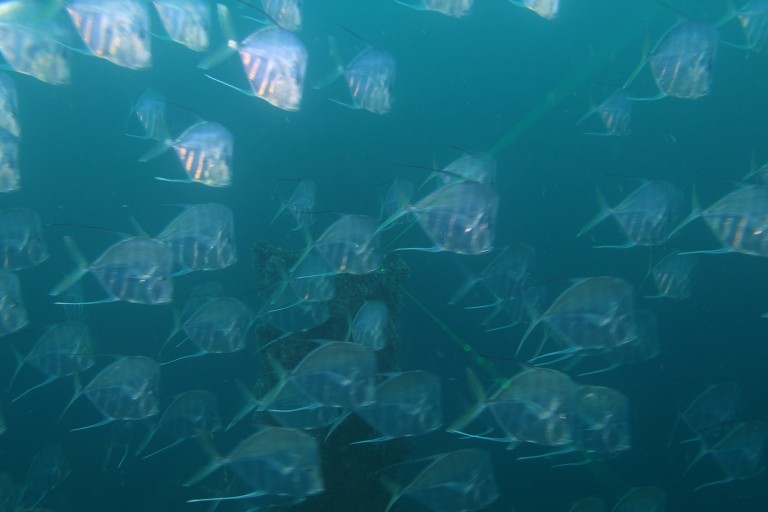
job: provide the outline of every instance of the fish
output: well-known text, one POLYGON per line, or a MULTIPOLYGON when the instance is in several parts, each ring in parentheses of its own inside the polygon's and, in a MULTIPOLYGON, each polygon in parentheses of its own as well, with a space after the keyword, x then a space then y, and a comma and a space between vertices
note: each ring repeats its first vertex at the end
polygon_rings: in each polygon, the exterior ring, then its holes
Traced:
POLYGON ((742 7, 738 9, 734 13, 742 29, 747 42, 747 48, 760 53, 768 53, 768 0, 752 0, 742 7))
POLYGON ((682 217, 683 211, 683 195, 679 188, 665 181, 646 181, 614 207, 610 207, 598 189, 598 200, 600 204, 600 212, 580 230, 577 236, 581 236, 591 230, 609 216, 614 218, 627 240, 624 244, 614 245, 599 245, 595 248, 616 248, 620 249, 638 246, 655 246, 664 245, 682 217))
POLYGON ((50 85, 65 86, 71 82, 70 51, 63 43, 67 43, 66 29, 56 18, 31 26, 14 23, 5 23, 0 21, 0 53, 14 72, 31 76, 50 85))
POLYGON ((630 410, 628 398, 618 390, 603 386, 580 386, 576 393, 574 409, 576 418, 576 441, 577 449, 585 454, 589 460, 613 458, 632 448, 632 437, 630 425, 630 410))
POLYGON ((50 255, 42 231, 42 224, 39 214, 34 210, 26 208, 14 208, 12 209, 0 210, 0 268, 7 270, 18 270, 37 266, 47 260, 50 255))
POLYGON ((619 89, 609 96, 598 105, 591 109, 576 122, 577 126, 584 122, 586 119, 596 115, 605 129, 601 132, 592 131, 584 133, 588 135, 609 136, 625 137, 631 134, 631 125, 633 103, 628 94, 624 89, 619 89))
POLYGON ((91 54, 125 68, 137 70, 151 69, 152 61, 149 12, 145 4, 139 0, 69 0, 65 7, 79 35, 91 54))
POLYGON ((370 273, 379 269, 381 265, 381 256, 380 240, 375 219, 364 215, 350 215, 343 216, 329 226, 311 246, 326 262, 331 270, 331 274, 346 274, 361 275, 370 273))
POLYGON ((172 250, 176 261, 182 268, 181 274, 192 271, 210 271, 228 268, 237 262, 237 251, 234 228, 234 216, 232 210, 225 205, 214 203, 193 205, 187 208, 173 220, 169 224, 155 239, 165 244, 172 250))
POLYGON ((699 259, 694 255, 681 255, 679 251, 675 251, 667 255, 652 268, 650 274, 659 294, 645 298, 667 298, 680 300, 689 298, 692 293, 692 275, 699 259))
POLYGON ((532 11, 544 19, 551 20, 556 18, 559 12, 559 0, 510 0, 510 2, 517 6, 525 8, 532 11))
POLYGON ((380 301, 370 300, 365 300, 355 316, 351 326, 351 337, 352 341, 369 347, 376 351, 384 349, 387 344, 387 340, 389 320, 389 312, 386 304, 380 301))
POLYGON ((18 140, 13 134, 0 127, 0 193, 7 193, 19 191, 21 188, 21 172, 19 162, 19 145, 18 140))
POLYGON ((704 436, 720 432, 721 428, 734 420, 738 411, 742 394, 741 387, 734 383, 720 383, 710 385, 696 396, 684 409, 680 410, 670 432, 668 444, 671 442, 681 421, 695 435, 694 440, 700 439, 704 436))
POLYGON ((0 73, 0 127, 17 139, 20 138, 21 132, 18 120, 18 96, 15 82, 6 73, 0 73))
POLYGON ((433 173, 433 176, 437 177, 442 185, 446 185, 462 181, 471 181, 492 186, 496 184, 497 164, 496 159, 488 153, 476 151, 470 152, 465 150, 463 155, 446 166, 440 171, 433 173))
POLYGON ((11 378, 10 388, 22 367, 28 364, 36 368, 45 375, 46 379, 16 396, 11 402, 15 402, 32 391, 40 388, 60 378, 74 375, 84 372, 95 364, 92 341, 88 325, 82 322, 73 321, 56 324, 47 329, 45 333, 25 356, 20 355, 14 350, 17 360, 16 368, 11 378))
POLYGON ((655 96, 644 98, 632 97, 631 100, 657 100, 668 96, 693 100, 709 95, 712 87, 712 70, 716 59, 719 40, 719 35, 716 28, 710 24, 693 20, 687 20, 678 23, 669 29, 656 44, 649 54, 636 69, 622 88, 627 88, 647 63, 650 67, 654 80, 659 91, 655 96))
MULTIPOLYGON (((412 200, 415 193, 415 186, 410 182, 396 177, 393 181, 388 190, 382 205, 381 212, 379 217, 385 219, 393 215, 407 206, 412 200)), ((407 220, 403 217, 400 222, 394 223, 387 227, 394 226, 407 220)))
POLYGON ((754 478, 766 472, 766 441, 768 441, 768 423, 761 420, 754 420, 745 422, 738 422, 729 427, 728 431, 719 439, 711 443, 703 443, 699 452, 686 469, 686 473, 706 455, 712 455, 720 469, 724 475, 723 479, 702 484, 695 488, 694 492, 704 488, 740 480, 754 478))
POLYGON ((473 181, 460 181, 443 186, 414 204, 408 205, 385 221, 378 231, 385 229, 404 214, 412 214, 434 245, 426 248, 399 248, 396 250, 418 250, 430 252, 450 251, 459 254, 476 255, 491 251, 494 245, 499 198, 493 187, 473 181))
MULTIPOLYGON (((332 51, 337 61, 337 67, 329 76, 314 86, 315 89, 319 89, 331 83, 339 76, 343 76, 353 102, 348 103, 337 100, 331 100, 350 109, 360 109, 381 115, 391 112, 393 99, 392 90, 396 73, 396 62, 393 56, 387 51, 373 47, 369 45, 347 64, 343 65, 340 58, 335 50, 332 51)), ((336 48, 333 42, 331 48, 336 48)))
POLYGON ((134 106, 132 113, 136 115, 144 133, 140 135, 128 134, 133 137, 161 141, 170 139, 169 131, 166 121, 166 107, 167 103, 163 94, 158 90, 147 88, 134 106))
POLYGON ((735 252, 755 256, 768 256, 768 202, 768 185, 745 185, 726 195, 709 207, 701 208, 694 193, 691 214, 678 224, 670 234, 670 238, 695 219, 702 218, 721 246, 719 249, 690 251, 681 252, 680 255, 705 253, 716 254, 735 252))
POLYGON ((74 402, 85 395, 104 418, 99 422, 72 430, 77 431, 101 426, 113 421, 133 421, 145 419, 155 415, 159 412, 159 383, 160 365, 152 359, 144 356, 122 356, 103 369, 83 388, 78 388, 60 416, 59 421, 74 402))
MULTIPOLYGON (((283 334, 278 339, 284 338, 295 333, 305 332, 326 322, 331 316, 328 301, 303 301, 303 295, 298 295, 292 286, 286 286, 278 289, 258 314, 258 318, 283 334)), ((315 276, 305 279, 300 279, 297 281, 315 281, 315 276)), ((330 275, 325 275, 321 277, 330 277, 330 275)))
POLYGON ((521 243, 509 246, 501 250, 488 265, 476 275, 470 275, 465 282, 450 298, 449 304, 455 304, 462 300, 468 293, 481 287, 490 295, 490 302, 477 305, 468 306, 464 309, 491 309, 491 314, 483 321, 483 325, 487 324, 503 311, 510 316, 511 326, 522 320, 528 301, 527 291, 528 282, 533 273, 536 258, 535 249, 527 244, 521 243))
POLYGON ((163 363, 166 364, 183 359, 215 353, 231 353, 243 349, 246 345, 246 335, 253 323, 255 317, 248 307, 240 300, 230 297, 216 297, 202 305, 187 318, 180 327, 170 335, 169 340, 182 331, 188 340, 198 347, 198 351, 163 363))
POLYGON ((37 507, 51 491, 63 483, 70 476, 72 469, 62 446, 58 444, 52 444, 43 447, 32 456, 28 463, 26 478, 23 485, 19 491, 18 501, 20 510, 37 507))
POLYGON ((336 293, 336 286, 334 276, 332 269, 324 259, 316 252, 311 252, 297 264, 286 278, 298 301, 305 302, 325 302, 334 298, 336 293))
POLYGON ((566 347, 551 353, 536 355, 532 362, 555 357, 555 361, 563 359, 581 351, 600 354, 630 342, 634 339, 637 327, 634 315, 634 287, 623 279, 607 276, 579 279, 554 300, 547 310, 531 322, 518 347, 517 354, 519 354, 524 342, 539 323, 544 322, 550 331, 566 347))
POLYGON ((401 488, 385 479, 384 481, 392 496, 384 512, 389 512, 394 504, 399 501, 401 497, 406 496, 422 504, 430 510, 437 512, 471 512, 485 508, 499 498, 499 491, 490 457, 485 451, 474 449, 464 449, 433 456, 429 465, 422 470, 411 482, 401 488))
POLYGON ((418 370, 419 371, 401 372, 391 376, 378 385, 375 392, 376 401, 372 404, 357 408, 353 411, 360 416, 380 434, 379 438, 362 441, 357 441, 353 444, 380 442, 392 439, 422 435, 435 431, 443 425, 442 404, 442 390, 439 378, 431 372, 418 370))
POLYGON ((29 322, 27 311, 22 299, 19 281, 18 277, 14 273, 4 270, 0 270, 0 337, 9 335, 25 327, 29 322))
POLYGON ((188 439, 195 438, 201 435, 208 435, 221 429, 221 422, 218 410, 218 402, 215 394, 207 390, 190 390, 177 395, 167 407, 158 421, 136 451, 136 455, 142 453, 159 432, 174 440, 172 442, 154 450, 142 458, 146 459, 154 456, 179 444, 188 439))
POLYGON ((474 0, 394 0, 399 4, 409 7, 415 10, 424 11, 430 11, 440 13, 452 17, 459 18, 468 15, 473 5, 474 0))
POLYGON ((207 121, 203 121, 194 124, 188 128, 174 140, 167 140, 163 141, 140 158, 140 162, 146 162, 155 158, 170 148, 174 150, 188 178, 184 179, 170 179, 156 176, 157 180, 169 182, 197 183, 216 188, 231 186, 232 179, 233 134, 221 124, 207 121))
POLYGON ((204 0, 154 0, 153 3, 157 11, 163 26, 170 38, 174 41, 196 52, 202 52, 208 49, 209 41, 209 34, 211 26, 211 14, 210 5, 204 0))
POLYGON ((354 343, 337 341, 328 341, 321 344, 303 357, 299 363, 290 371, 281 368, 277 361, 272 360, 272 364, 281 379, 262 401, 261 410, 266 410, 280 393, 285 385, 290 382, 298 387, 309 397, 318 403, 326 406, 356 408, 373 403, 375 399, 376 356, 374 351, 368 347, 354 343))
POLYGON ((299 430, 281 427, 264 426, 241 442, 225 456, 214 454, 211 463, 204 467, 183 484, 188 487, 201 481, 220 468, 224 468, 233 473, 244 490, 241 494, 192 499, 187 502, 218 502, 228 500, 283 498, 289 503, 298 503, 310 496, 321 494, 325 489, 320 461, 320 451, 316 440, 311 436, 299 430))
POLYGON ((648 512, 664 512, 666 509, 666 492, 660 488, 647 486, 641 487, 634 487, 627 491, 617 502, 613 507, 612 512, 631 512, 640 510, 648 512))
POLYGON ((304 86, 308 56, 307 49, 294 33, 276 26, 268 26, 253 33, 238 43, 231 24, 231 15, 225 6, 218 4, 218 11, 223 31, 227 37, 227 46, 200 62, 199 67, 206 70, 224 60, 234 52, 239 55, 251 89, 244 89, 208 75, 212 79, 244 94, 262 99, 274 106, 287 111, 296 111, 300 110, 304 86))
POLYGON ((285 212, 289 212, 296 222, 296 227, 292 230, 300 230, 308 227, 314 224, 316 220, 315 210, 316 196, 316 185, 313 179, 305 179, 300 182, 287 201, 283 202, 280 208, 273 218, 272 224, 285 212))
POLYGON ((595 497, 587 497, 576 502, 569 510, 569 512, 606 512, 606 507, 605 502, 603 499, 595 497))
POLYGON ((264 11, 277 25, 286 30, 294 32, 301 30, 302 22, 302 17, 301 8, 302 0, 261 0, 262 7, 264 11))
POLYGON ((67 276, 49 293, 53 296, 59 296, 88 273, 92 273, 109 297, 93 303, 124 301, 132 303, 156 305, 172 302, 173 286, 173 270, 174 255, 171 249, 165 244, 159 241, 142 237, 133 237, 122 240, 106 249, 95 261, 89 263, 81 253, 70 237, 64 239, 70 253, 77 263, 78 267, 67 276))
POLYGON ((559 371, 545 368, 530 368, 516 375, 489 400, 487 408, 506 437, 510 440, 553 447, 570 445, 575 441, 574 403, 577 387, 571 378, 559 371))
POLYGON ((41 23, 56 15, 63 7, 61 0, 5 0, 0 5, 0 23, 16 23, 29 25, 33 25, 41 23))

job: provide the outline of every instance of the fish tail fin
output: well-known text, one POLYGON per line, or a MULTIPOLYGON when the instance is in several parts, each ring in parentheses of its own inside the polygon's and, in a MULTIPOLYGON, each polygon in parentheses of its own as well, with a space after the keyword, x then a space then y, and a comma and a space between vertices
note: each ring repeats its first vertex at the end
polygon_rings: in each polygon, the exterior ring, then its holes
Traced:
POLYGON ((79 373, 75 373, 73 379, 74 388, 74 392, 72 397, 67 404, 57 419, 55 425, 59 424, 68 410, 74 403, 83 393, 83 389, 81 381, 79 375, 79 373))
POLYGON ((709 448, 708 448, 702 442, 702 446, 697 454, 689 464, 683 473, 683 478, 687 475, 692 467, 697 464, 700 460, 710 452, 709 448))
POLYGON ((625 89, 630 86, 641 72, 647 63, 648 56, 651 51, 651 41, 650 32, 647 26, 647 19, 646 22, 646 35, 644 39, 643 47, 642 52, 642 57, 639 63, 622 86, 622 89, 625 89))
POLYGON ((25 357, 20 353, 12 343, 8 343, 8 346, 12 353, 15 359, 16 363, 15 369, 8 384, 6 388, 6 392, 10 392, 10 390, 17 376, 21 369, 24 365, 26 361, 25 357))
POLYGON ((700 217, 702 212, 696 191, 694 186, 692 191, 691 202, 692 208, 691 213, 672 230, 667 237, 667 241, 675 235, 682 229, 691 222, 696 219, 700 217))
POLYGON ((576 236, 581 236, 591 230, 611 214, 611 209, 599 188, 596 192, 600 209, 597 215, 582 228, 576 236))
POLYGON ((748 171, 741 180, 746 181, 756 175, 759 167, 758 168, 756 157, 756 153, 754 149, 753 149, 750 160, 750 166, 748 171))
POLYGON ((151 238, 146 230, 141 225, 136 219, 135 217, 131 216, 131 223, 134 230, 139 237, 147 238, 151 238))
POLYGON ((139 158, 139 162, 144 163, 152 160, 160 156, 170 149, 171 147, 169 139, 165 139, 167 140, 162 141, 157 144, 152 148, 147 151, 139 158))
POLYGON ((271 404, 272 404, 286 385, 288 377, 288 372, 275 358, 268 354, 268 360, 279 379, 278 383, 264 397, 264 398, 258 401, 258 411, 264 411, 271 404))
MULTIPOLYGON (((181 326, 182 322, 181 317, 181 313, 177 310, 173 308, 173 327, 169 335, 163 343, 158 353, 159 357, 163 353, 165 349, 171 341, 171 340, 175 338, 178 333, 181 332, 181 326)), ((180 344, 179 345, 183 344, 183 340, 180 344)))
POLYGON ((281 197, 280 200, 280 206, 278 210, 271 220, 270 225, 273 225, 278 218, 284 213, 287 208, 288 204, 286 200, 281 197))
POLYGON ((678 404, 678 410, 675 421, 669 433, 666 447, 670 447, 675 434, 682 418, 682 414, 680 406, 678 404))
POLYGON ((230 422, 225 430, 228 430, 241 421, 242 419, 259 406, 259 401, 243 382, 238 379, 235 380, 239 392, 245 401, 245 405, 240 409, 230 422))
POLYGON ((459 432, 464 428, 475 420, 485 408, 487 403, 487 396, 485 391, 476 374, 470 368, 466 368, 466 373, 467 381, 474 397, 475 403, 467 412, 449 426, 446 430, 450 432, 459 432))
POLYGON ((384 512, 389 512, 393 505, 398 501, 402 494, 403 489, 393 480, 384 476, 380 477, 380 481, 382 485, 387 491, 391 496, 391 497, 386 507, 384 512))
POLYGON ((514 357, 518 357, 527 339, 539 323, 541 320, 541 316, 540 316, 534 320, 532 320, 525 332, 519 344, 514 357))
POLYGON ((226 40, 226 44, 208 54, 198 65, 199 69, 207 70, 223 62, 238 51, 238 44, 237 37, 229 8, 221 3, 217 3, 217 15, 220 28, 226 40))
POLYGON ((72 271, 56 286, 48 293, 52 296, 59 296, 82 278, 88 271, 88 262, 71 237, 64 236, 64 241, 66 248, 77 265, 76 269, 72 271))
POLYGON ((186 481, 181 485, 188 487, 197 483, 208 476, 223 465, 223 458, 214 445, 209 435, 202 431, 198 431, 198 441, 205 452, 211 457, 211 461, 205 466, 196 472, 186 481))
POLYGON ((134 456, 138 456, 146 449, 150 442, 154 437, 158 430, 159 424, 157 423, 150 423, 150 429, 148 433, 139 445, 134 452, 134 456))
POLYGON ((349 409, 342 414, 332 423, 330 428, 326 435, 324 440, 327 442, 333 432, 352 414, 353 410, 349 409))
POLYGON ((638 292, 640 291, 651 276, 653 271, 654 265, 653 251, 650 251, 649 254, 647 267, 646 272, 641 282, 637 288, 638 292))
POLYGON ((339 78, 344 73, 344 67, 334 36, 328 36, 329 49, 329 53, 335 64, 333 69, 324 77, 313 85, 314 90, 319 90, 328 86, 339 78))
POLYGON ((726 0, 726 12, 724 15, 714 26, 718 28, 732 20, 736 15, 736 7, 733 0, 726 0))

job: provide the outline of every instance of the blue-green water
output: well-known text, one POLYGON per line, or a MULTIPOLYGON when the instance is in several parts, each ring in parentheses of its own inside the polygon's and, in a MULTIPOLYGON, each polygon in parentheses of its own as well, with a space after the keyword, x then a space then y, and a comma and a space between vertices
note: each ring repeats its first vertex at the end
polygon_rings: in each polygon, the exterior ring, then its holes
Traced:
MULTIPOLYGON (((1 208, 23 206, 40 212, 52 257, 39 267, 18 271, 31 328, 2 340, 26 353, 47 326, 65 319, 47 292, 74 266, 61 238, 72 236, 88 258, 96 258, 117 236, 87 226, 133 232, 132 217, 151 235, 163 229, 182 205, 211 202, 226 204, 234 211, 240 262, 224 271, 176 277, 178 304, 199 283, 213 278, 258 311, 257 274, 249 248, 259 240, 297 252, 306 242, 286 216, 269 223, 296 180, 310 178, 317 182, 319 216, 312 233, 316 237, 342 212, 376 216, 388 184, 396 175, 420 184, 426 173, 402 165, 442 166, 458 156, 455 147, 492 152, 497 159, 500 202, 495 247, 525 242, 537 249, 536 278, 556 285, 574 277, 612 275, 640 286, 648 267, 649 249, 596 250, 592 244, 623 241, 610 221, 580 239, 574 235, 597 211, 596 186, 615 204, 637 186, 635 181, 608 175, 669 180, 690 193, 693 187, 705 206, 720 198, 749 170, 753 156, 760 164, 768 155, 767 56, 721 45, 715 66, 713 93, 695 102, 670 98, 635 104, 630 137, 586 137, 574 123, 610 89, 600 84, 622 84, 643 56, 643 49, 676 22, 676 15, 651 1, 563 0, 559 18, 548 22, 503 0, 478 1, 469 16, 459 19, 411 10, 388 0, 305 1, 301 37, 310 54, 307 84, 300 112, 287 112, 237 93, 205 77, 197 67, 201 56, 167 40, 153 39, 153 70, 138 73, 79 53, 72 56, 72 85, 57 87, 14 74, 19 96, 22 191, 0 197, 1 208), (172 102, 228 127, 235 137, 233 185, 226 189, 155 181, 153 176, 182 177, 172 152, 146 164, 137 160, 152 144, 124 136, 132 105, 148 86, 160 90, 172 102), (398 64, 393 111, 384 116, 345 109, 327 98, 347 99, 342 81, 317 92, 310 87, 333 67, 326 38, 332 34, 346 60, 365 46, 339 25, 394 54, 398 64)), ((759 316, 768 308, 764 288, 768 273, 762 257, 728 254, 702 256, 695 272, 693 297, 684 301, 636 300, 658 316, 661 354, 650 361, 575 380, 618 389, 630 398, 633 449, 613 459, 557 469, 557 459, 515 460, 536 450, 505 451, 503 444, 464 439, 441 431, 413 441, 347 446, 370 434, 360 422, 343 425, 323 449, 326 492, 294 507, 301 510, 383 509, 388 499, 377 471, 395 462, 466 447, 478 447, 491 452, 501 495, 490 510, 566 511, 576 499, 596 495, 612 501, 629 486, 651 485, 667 492, 667 510, 768 510, 766 476, 691 492, 698 485, 722 477, 711 459, 683 475, 697 445, 666 445, 677 411, 710 383, 736 382, 743 391, 738 420, 768 420, 765 396, 766 324, 759 316)), ((213 485, 189 489, 181 486, 208 458, 194 439, 146 461, 132 454, 146 430, 139 424, 69 432, 101 419, 84 397, 56 424, 73 390, 67 377, 12 403, 14 391, 3 393, 0 403, 8 428, 0 438, 0 469, 22 486, 31 456, 52 442, 62 446, 73 472, 39 504, 57 510, 203 510, 207 505, 185 503, 186 499, 222 492, 213 485)), ((472 401, 464 370, 472 367, 489 388, 496 373, 511 375, 520 369, 510 361, 526 326, 488 333, 481 326, 482 314, 447 304, 469 271, 479 271, 490 258, 402 251, 410 272, 400 306, 396 367, 434 371, 443 382, 445 424, 450 424, 472 401)), ((102 369, 113 354, 156 356, 173 325, 172 307, 111 303, 86 308, 102 369)), ((234 378, 254 383, 263 371, 255 334, 241 354, 202 357, 162 367, 161 404, 182 391, 204 387, 217 393, 225 425, 241 405, 234 378)), ((691 16, 717 22, 729 8, 725 0, 680 1, 674 5, 691 16)), ((692 250, 718 247, 699 220, 676 237, 673 247, 692 250)), ((213 438, 224 453, 255 429, 253 420, 213 438)), ((245 88, 246 84, 236 57, 210 72, 245 88)), ((415 228, 392 245, 393 233, 384 234, 383 248, 430 245, 415 228)), ((24 368, 12 390, 22 390, 42 378, 34 369, 24 368)), ((0 372, 10 378, 15 360, 9 349, 0 354, 0 372)), ((89 275, 84 283, 86 301, 102 298, 102 291, 89 275)), ((640 91, 654 93, 647 68, 634 84, 640 91)), ((738 40, 738 26, 723 26, 722 38, 738 40)), ((423 506, 404 499, 394 507, 415 511, 423 506)), ((259 25, 238 19, 241 36, 259 25)))

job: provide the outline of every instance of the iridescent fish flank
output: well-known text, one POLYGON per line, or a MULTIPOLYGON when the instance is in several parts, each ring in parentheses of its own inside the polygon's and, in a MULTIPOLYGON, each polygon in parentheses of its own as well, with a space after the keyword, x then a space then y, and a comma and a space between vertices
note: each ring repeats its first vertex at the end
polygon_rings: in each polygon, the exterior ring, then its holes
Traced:
POLYGON ((174 141, 170 143, 189 178, 185 180, 169 180, 162 178, 157 178, 165 181, 186 181, 197 182, 212 187, 226 187, 231 185, 232 171, 233 136, 229 130, 217 123, 204 121, 196 124, 186 130, 174 141))
POLYGON ((344 74, 355 108, 366 110, 376 114, 386 114, 391 110, 392 98, 392 88, 395 76, 396 64, 394 57, 386 51, 375 48, 368 48, 362 52, 349 63, 344 70, 344 74))
POLYGON ((134 108, 134 112, 144 132, 144 135, 130 135, 133 136, 161 141, 167 140, 170 137, 165 118, 166 106, 167 103, 162 93, 154 89, 147 89, 138 100, 134 108))
POLYGON ((291 32, 276 26, 268 26, 252 34, 238 43, 236 39, 229 9, 219 3, 218 14, 223 30, 227 37, 227 46, 200 63, 199 67, 206 70, 224 60, 232 53, 238 53, 251 90, 241 88, 208 75, 207 76, 244 94, 260 98, 277 107, 289 111, 296 111, 300 109, 304 86, 308 55, 307 49, 299 39, 291 32))
POLYGON ((234 217, 231 209, 223 205, 212 203, 192 206, 179 215, 157 236, 158 240, 168 245, 172 250, 183 271, 217 270, 229 267, 237 261, 237 255, 234 231, 234 217))
POLYGON ((60 43, 67 41, 64 27, 55 19, 33 27, 8 23, 0 23, 0 53, 14 71, 31 76, 41 81, 54 85, 68 85, 70 81, 70 73, 69 50, 60 43))
POLYGON ((437 12, 452 17, 459 18, 467 15, 472 8, 474 0, 394 0, 398 3, 419 11, 428 11, 437 12))
POLYGON ((650 66, 654 80, 659 90, 657 95, 647 98, 631 98, 637 100, 655 100, 668 96, 686 99, 696 99, 706 96, 711 92, 712 78, 712 70, 717 54, 719 35, 715 27, 706 23, 691 20, 678 23, 668 30, 655 46, 648 57, 640 65, 626 83, 625 87, 631 83, 647 62, 650 66))
POLYGON ((66 8, 83 42, 93 55, 129 69, 147 69, 151 67, 150 26, 148 10, 142 2, 135 0, 72 0, 66 8))
POLYGON ((49 255, 47 245, 43 236, 41 217, 36 211, 25 208, 14 208, 0 211, 0 268, 7 270, 17 270, 36 266, 48 259, 49 255))
POLYGON ((302 25, 301 4, 301 0, 262 0, 262 7, 265 13, 274 20, 277 25, 286 30, 294 32, 299 31, 302 25))
POLYGON ((174 257, 170 248, 162 242, 147 238, 135 237, 123 240, 110 247, 97 259, 92 263, 88 263, 71 238, 65 237, 65 241, 72 256, 79 266, 72 272, 49 293, 54 296, 60 295, 76 283, 87 273, 92 273, 109 296, 101 302, 123 301, 142 304, 163 304, 172 301, 173 286, 172 273, 174 257))
POLYGON ((708 208, 701 208, 695 203, 691 214, 673 230, 672 234, 676 233, 689 223, 696 219, 701 217, 719 242, 722 248, 708 251, 690 251, 682 254, 705 253, 722 253, 733 252, 764 257, 768 256, 768 197, 768 185, 748 185, 731 192, 708 208))
POLYGON ((598 105, 585 114, 577 123, 577 126, 591 116, 596 115, 599 119, 605 130, 600 132, 587 132, 588 135, 611 136, 616 136, 621 137, 629 135, 631 131, 630 125, 632 116, 632 102, 624 89, 619 89, 598 105))
POLYGON ((551 20, 557 17, 559 10, 559 0, 509 0, 514 4, 532 11, 544 19, 551 20))
POLYGON ((209 43, 209 34, 211 23, 210 5, 204 0, 155 0, 153 2, 164 28, 172 40, 194 51, 201 52, 207 50, 209 43))
POLYGON ((0 128, 0 193, 6 193, 20 190, 21 186, 21 178, 18 157, 18 141, 12 134, 5 130, 0 128))
POLYGON ((754 0, 736 11, 736 16, 742 28, 749 49, 761 53, 768 53, 768 0, 754 0))
POLYGON ((6 74, 0 72, 0 128, 4 129, 16 138, 20 137, 21 132, 18 121, 18 104, 16 87, 14 81, 6 74))
POLYGON ((29 323, 26 309, 22 301, 20 286, 18 277, 14 273, 3 270, 0 270, 0 337, 10 334, 17 331, 29 323))

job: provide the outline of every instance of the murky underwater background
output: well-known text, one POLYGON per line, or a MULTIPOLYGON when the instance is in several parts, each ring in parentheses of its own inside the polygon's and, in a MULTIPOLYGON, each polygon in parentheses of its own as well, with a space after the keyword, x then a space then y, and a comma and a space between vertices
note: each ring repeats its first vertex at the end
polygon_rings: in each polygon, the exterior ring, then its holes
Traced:
MULTIPOLYGON (((699 446, 666 442, 679 410, 710 384, 732 382, 741 386, 738 420, 767 420, 765 363, 768 355, 765 285, 768 274, 763 258, 739 254, 702 255, 695 270, 692 296, 685 300, 649 300, 650 284, 643 282, 651 259, 665 252, 659 248, 595 249, 593 245, 624 242, 610 219, 583 237, 575 235, 598 212, 597 187, 613 206, 638 186, 637 178, 669 180, 708 206, 734 188, 754 163, 768 160, 767 55, 721 45, 713 71, 713 93, 695 101, 672 98, 634 104, 631 136, 590 137, 576 121, 631 74, 647 47, 676 22, 677 14, 651 1, 563 0, 557 20, 546 20, 502 0, 478 0, 470 15, 459 19, 409 9, 390 0, 310 0, 303 3, 303 28, 298 34, 310 54, 302 110, 290 113, 221 86, 196 67, 202 56, 164 39, 152 39, 152 70, 135 71, 74 53, 70 86, 57 87, 13 73, 19 94, 21 191, 0 196, 1 208, 26 207, 40 212, 51 256, 44 264, 18 272, 31 326, 2 340, 25 354, 48 326, 66 319, 48 292, 74 265, 62 240, 70 235, 88 258, 94 258, 120 238, 108 230, 135 233, 133 220, 151 235, 160 232, 185 205, 216 202, 234 211, 239 263, 225 270, 175 277, 174 304, 161 306, 115 303, 85 306, 100 369, 116 354, 154 357, 173 328, 173 312, 198 284, 214 279, 257 312, 263 306, 262 269, 254 261, 251 248, 260 241, 299 254, 306 242, 287 215, 270 221, 300 179, 313 179, 317 185, 317 222, 311 229, 315 238, 343 212, 377 216, 387 188, 395 176, 420 184, 429 172, 414 167, 444 166, 466 150, 491 152, 498 162, 497 188, 500 203, 494 247, 524 242, 536 249, 536 281, 550 285, 546 305, 576 277, 617 276, 635 285, 637 306, 657 314, 661 353, 652 360, 573 380, 618 389, 630 399, 632 448, 614 458, 559 468, 557 458, 515 459, 542 452, 527 444, 515 449, 438 430, 426 436, 359 445, 349 443, 376 436, 360 419, 350 417, 324 444, 325 430, 319 430, 326 491, 289 508, 300 510, 384 510, 389 499, 378 470, 395 463, 464 448, 481 448, 491 454, 500 495, 488 511, 567 511, 578 499, 599 495, 612 503, 632 486, 655 486, 667 492, 667 510, 767 510, 766 475, 692 491, 698 485, 723 478, 711 459, 705 459, 684 475, 699 446), (153 143, 125 136, 133 105, 147 86, 161 91, 169 101, 226 126, 234 134, 233 181, 229 188, 160 182, 154 176, 183 177, 172 151, 146 164, 137 160, 153 143), (398 62, 392 112, 382 116, 341 107, 327 98, 348 99, 342 81, 318 91, 311 87, 333 67, 327 37, 332 34, 345 61, 366 45, 341 27, 390 52, 398 62)), ((181 485, 209 459, 195 439, 146 460, 132 453, 147 433, 141 422, 115 422, 92 430, 69 431, 102 419, 85 398, 77 401, 57 425, 56 420, 72 396, 72 378, 63 378, 12 403, 18 392, 43 380, 37 371, 23 367, 11 390, 0 395, 7 430, 0 438, 0 469, 22 486, 30 458, 44 446, 60 444, 72 470, 37 506, 59 511, 208 510, 209 504, 185 504, 185 500, 222 491, 213 485, 191 489, 181 485)), ((488 389, 499 375, 510 376, 520 371, 515 352, 528 324, 486 333, 483 313, 447 303, 469 274, 479 272, 493 256, 399 251, 397 264, 408 266, 401 290, 393 285, 396 346, 389 350, 386 371, 424 369, 441 377, 445 426, 463 414, 474 400, 464 370, 471 367, 488 389)), ((265 341, 252 331, 246 350, 235 354, 208 355, 161 367, 161 403, 190 388, 214 391, 225 426, 243 404, 234 379, 253 383, 270 369, 256 350, 265 341)), ((674 238, 668 246, 683 250, 717 249, 717 242, 699 219, 674 238)), ((729 9, 725 0, 677 0, 676 9, 715 24, 729 9)), ((431 245, 418 229, 404 225, 383 233, 383 250, 431 245)), ((225 453, 254 430, 259 417, 214 434, 215 445, 225 453)), ((209 73, 247 87, 235 56, 209 73)), ((83 283, 84 300, 102 299, 104 291, 87 275, 83 283)), ((0 352, 0 375, 12 375, 16 362, 10 349, 0 352)), ((654 94, 648 69, 632 84, 642 96, 654 94)), ((262 25, 238 18, 236 25, 242 36, 262 25)), ((721 28, 723 40, 739 40, 737 24, 721 28)), ((404 510, 426 509, 405 497, 393 507, 404 510)), ((466 302, 484 300, 477 290, 466 302)), ((214 47, 222 37, 214 26, 214 47)))

